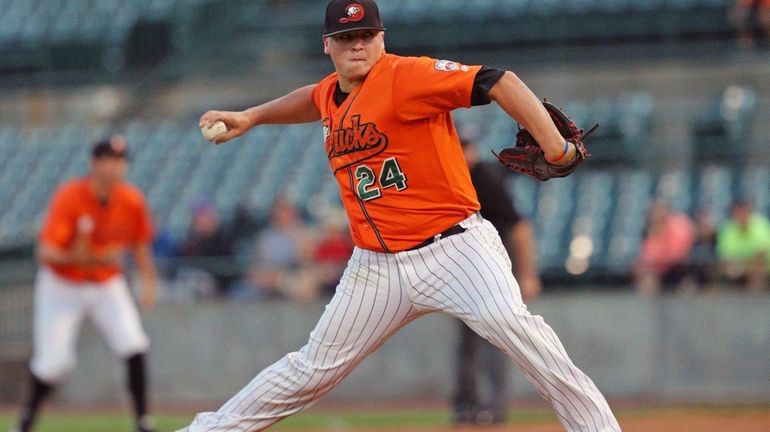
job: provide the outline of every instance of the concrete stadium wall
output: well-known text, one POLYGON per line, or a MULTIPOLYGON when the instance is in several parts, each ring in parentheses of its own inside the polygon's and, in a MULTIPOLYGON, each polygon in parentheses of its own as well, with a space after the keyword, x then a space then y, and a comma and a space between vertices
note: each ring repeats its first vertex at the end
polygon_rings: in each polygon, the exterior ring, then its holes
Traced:
MULTIPOLYGON (((591 376, 609 398, 651 398, 667 401, 770 402, 770 297, 729 294, 643 299, 630 294, 592 294, 549 295, 531 304, 530 311, 543 316, 560 337, 572 359, 591 376)), ((160 404, 199 403, 216 405, 235 393, 259 371, 283 355, 300 347, 323 310, 323 304, 300 305, 277 302, 260 304, 194 303, 162 305, 144 320, 153 343, 150 359, 154 400, 160 404)), ((365 361, 326 398, 338 402, 373 401, 401 401, 413 398, 448 398, 454 382, 456 323, 446 315, 432 314, 409 325, 365 361)), ((67 380, 58 396, 64 402, 78 404, 124 402, 123 368, 90 323, 81 332, 78 367, 67 380)), ((535 391, 512 366, 510 371, 514 397, 534 397, 535 391)))

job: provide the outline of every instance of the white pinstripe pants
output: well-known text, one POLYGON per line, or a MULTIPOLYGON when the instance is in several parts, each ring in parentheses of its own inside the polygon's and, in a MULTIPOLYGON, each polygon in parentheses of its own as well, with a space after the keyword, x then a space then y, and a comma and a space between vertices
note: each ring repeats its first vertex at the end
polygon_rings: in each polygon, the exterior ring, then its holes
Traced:
POLYGON ((418 250, 387 254, 355 249, 335 294, 303 348, 286 356, 264 370, 216 412, 199 413, 185 432, 248 432, 264 430, 273 424, 312 405, 345 377, 369 354, 375 351, 393 334, 409 322, 429 312, 442 311, 464 320, 472 329, 506 352, 545 399, 551 403, 566 431, 616 432, 621 430, 605 399, 591 380, 572 363, 553 330, 538 316, 531 315, 522 301, 518 285, 511 272, 511 264, 497 232, 490 223, 475 215, 461 223, 468 231, 441 240, 418 250))

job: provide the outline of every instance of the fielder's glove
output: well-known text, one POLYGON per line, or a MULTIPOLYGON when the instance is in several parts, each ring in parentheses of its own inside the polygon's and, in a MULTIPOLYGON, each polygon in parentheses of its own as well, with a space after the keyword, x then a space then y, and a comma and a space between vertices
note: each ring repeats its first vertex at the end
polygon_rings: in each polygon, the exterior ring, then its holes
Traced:
POLYGON ((588 132, 584 133, 583 129, 578 128, 574 122, 557 107, 547 101, 543 104, 561 135, 568 141, 575 145, 576 153, 572 161, 563 165, 558 165, 547 160, 544 151, 527 129, 520 129, 517 134, 515 147, 504 149, 499 154, 493 153, 504 166, 514 171, 522 173, 541 181, 545 181, 555 177, 564 177, 572 173, 582 161, 590 155, 582 141, 597 128, 598 124, 594 125, 588 132))

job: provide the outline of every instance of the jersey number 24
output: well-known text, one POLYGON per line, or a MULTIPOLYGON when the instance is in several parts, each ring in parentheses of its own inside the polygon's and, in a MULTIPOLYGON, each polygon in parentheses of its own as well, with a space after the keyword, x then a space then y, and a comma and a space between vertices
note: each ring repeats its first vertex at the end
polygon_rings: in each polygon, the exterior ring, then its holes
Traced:
POLYGON ((360 165, 355 170, 355 174, 357 182, 357 194, 364 202, 382 197, 382 189, 395 187, 399 192, 407 188, 407 179, 400 167, 395 156, 384 161, 378 178, 374 170, 367 165, 360 165), (377 184, 379 179, 379 187, 377 184))

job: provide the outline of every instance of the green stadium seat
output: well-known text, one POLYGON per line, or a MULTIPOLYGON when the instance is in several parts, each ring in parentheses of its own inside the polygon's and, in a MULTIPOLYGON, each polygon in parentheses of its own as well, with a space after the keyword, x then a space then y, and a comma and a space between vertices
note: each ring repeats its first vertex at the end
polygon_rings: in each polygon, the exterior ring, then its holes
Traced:
POLYGON ((503 18, 520 17, 525 15, 529 12, 530 0, 500 0, 497 9, 494 13, 494 16, 505 17, 503 18))
POLYGON ((708 165, 701 168, 698 174, 697 199, 697 207, 706 211, 713 216, 716 223, 720 223, 728 216, 731 203, 735 198, 736 185, 733 171, 725 165, 708 165))
POLYGON ((540 0, 529 3, 529 13, 532 14, 541 16, 550 17, 559 14, 561 10, 562 6, 564 2, 561 0, 540 0))
POLYGON ((654 109, 654 104, 650 95, 644 92, 622 94, 614 98, 603 98, 589 103, 574 101, 565 105, 566 112, 569 112, 576 124, 586 130, 598 122, 600 126, 587 141, 588 147, 591 154, 590 163, 594 166, 627 166, 636 167, 641 166, 645 159, 644 150, 647 146, 652 125, 652 117, 654 109))
POLYGON ((514 206, 520 215, 530 220, 534 220, 537 201, 537 197, 539 185, 536 180, 532 179, 527 176, 514 173, 510 173, 507 182, 507 188, 510 195, 512 197, 514 206))
POLYGON ((538 260, 544 268, 562 269, 567 256, 568 245, 569 227, 575 204, 574 196, 575 192, 575 178, 571 176, 561 179, 556 179, 542 183, 540 187, 534 221, 535 230, 538 234, 537 242, 538 254, 538 260))
POLYGON ((628 8, 633 11, 653 11, 660 10, 664 5, 666 0, 628 0, 628 8))
POLYGON ((590 13, 596 6, 598 0, 567 0, 564 5, 566 11, 571 14, 577 14, 581 15, 590 13))
POLYGON ((745 164, 750 149, 751 121, 756 111, 757 99, 755 92, 751 88, 733 85, 728 87, 695 117, 692 125, 693 147, 694 159, 700 163, 718 162, 739 165, 745 164))
POLYGON ((641 242, 643 229, 646 219, 646 212, 652 198, 653 178, 648 172, 640 170, 625 170, 617 176, 617 191, 615 209, 610 225, 607 249, 607 269, 612 272, 622 273, 627 271, 637 254, 641 242))
POLYGON ((698 0, 667 0, 667 6, 674 9, 680 9, 685 10, 694 8, 698 4, 698 0))
POLYGON ((27 18, 31 12, 31 3, 22 1, 18 1, 14 2, 11 2, 0 17, 0 40, 4 40, 8 42, 22 42, 20 35, 27 18))
POLYGON ((740 170, 738 174, 740 178, 740 183, 736 194, 751 201, 758 212, 770 217, 770 168, 762 166, 757 166, 740 170))
POLYGON ((678 169, 664 172, 659 176, 654 195, 655 199, 662 200, 668 203, 672 210, 680 212, 689 213, 693 210, 693 200, 692 191, 693 189, 691 173, 685 170, 678 169))

